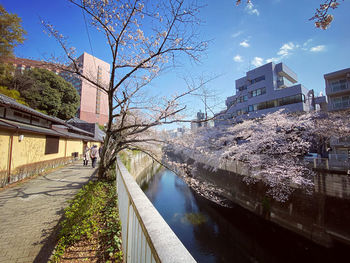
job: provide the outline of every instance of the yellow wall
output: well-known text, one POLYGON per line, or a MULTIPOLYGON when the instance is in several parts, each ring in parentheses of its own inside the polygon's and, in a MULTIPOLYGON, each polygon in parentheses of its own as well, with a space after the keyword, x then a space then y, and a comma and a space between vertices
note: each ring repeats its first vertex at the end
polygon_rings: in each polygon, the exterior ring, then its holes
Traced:
MULTIPOLYGON (((34 134, 22 132, 18 132, 14 133, 10 131, 6 131, 2 130, 0 133, 0 171, 6 171, 8 168, 9 157, 10 147, 10 138, 13 133, 12 159, 11 164, 11 171, 13 171, 18 167, 23 165, 65 157, 71 157, 73 152, 77 152, 82 156, 83 150, 83 141, 78 139, 68 139, 60 137, 59 144, 59 152, 52 154, 45 154, 46 136, 44 135, 34 134), (24 135, 23 141, 19 141, 19 135, 24 135)), ((88 146, 90 147, 95 144, 100 146, 100 142, 88 142, 88 146)))
POLYGON ((9 169, 8 168, 8 162, 10 137, 10 133, 9 133, 5 131, 0 131, 0 171, 9 169))
POLYGON ((72 155, 73 152, 78 152, 80 156, 83 152, 83 141, 81 140, 67 139, 67 157, 73 156, 72 155))
POLYGON ((32 163, 60 158, 64 157, 65 149, 65 140, 62 138, 60 138, 59 145, 59 152, 54 154, 45 154, 46 136, 44 135, 40 135, 25 133, 20 133, 24 135, 24 138, 20 143, 19 138, 19 134, 14 135, 13 142, 12 157, 11 170, 12 170, 19 166, 32 163))

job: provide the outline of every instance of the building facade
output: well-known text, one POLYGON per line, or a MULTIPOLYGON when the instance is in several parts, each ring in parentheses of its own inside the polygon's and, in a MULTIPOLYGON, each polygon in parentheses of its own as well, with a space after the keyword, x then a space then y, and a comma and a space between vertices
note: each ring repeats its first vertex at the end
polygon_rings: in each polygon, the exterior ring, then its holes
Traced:
MULTIPOLYGON (((15 66, 15 73, 22 73, 26 70, 34 68, 43 68, 54 72, 62 77, 73 85, 80 95, 80 106, 77 113, 77 117, 90 123, 98 123, 102 125, 108 122, 108 96, 94 85, 74 74, 64 71, 56 65, 48 62, 19 58, 13 58, 8 61, 15 66)), ((107 87, 109 81, 110 71, 110 65, 106 62, 95 57, 85 52, 76 60, 82 73, 94 81, 107 87)))
MULTIPOLYGON (((90 123, 98 123, 102 125, 108 122, 108 98, 107 94, 88 81, 84 79, 79 78, 75 75, 67 72, 61 72, 60 75, 74 86, 79 93, 81 100, 77 117, 90 123)), ((95 57, 85 52, 76 60, 82 73, 90 79, 108 88, 110 73, 110 65, 106 62, 95 57)))
POLYGON ((314 109, 314 97, 313 90, 308 90, 302 85, 298 83, 297 75, 283 63, 275 64, 271 62, 247 72, 245 76, 235 81, 236 91, 236 95, 226 98, 226 105, 227 109, 216 115, 215 125, 228 125, 244 119, 255 118, 271 112, 283 109, 288 112, 306 112, 314 109))
POLYGON ((325 82, 326 88, 326 93, 328 100, 328 110, 330 111, 341 110, 350 108, 350 68, 345 69, 330 73, 324 75, 325 82))
POLYGON ((60 119, 49 116, 18 103, 14 100, 0 93, 0 154, 3 158, 0 158, 0 187, 15 182, 32 175, 40 173, 45 169, 55 167, 69 162, 73 159, 82 155, 86 146, 90 147, 94 144, 100 145, 103 139, 95 134, 73 126, 60 119))

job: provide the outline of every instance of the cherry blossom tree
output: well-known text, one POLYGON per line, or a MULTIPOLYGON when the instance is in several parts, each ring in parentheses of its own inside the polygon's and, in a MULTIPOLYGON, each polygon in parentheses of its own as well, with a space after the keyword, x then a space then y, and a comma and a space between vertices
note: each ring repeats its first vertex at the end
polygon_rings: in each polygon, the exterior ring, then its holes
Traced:
POLYGON ((106 135, 99 168, 99 178, 105 177, 108 169, 115 161, 118 152, 124 149, 138 149, 151 154, 149 149, 162 142, 154 136, 154 128, 159 125, 172 123, 181 119, 180 113, 185 107, 180 104, 179 99, 195 90, 191 88, 180 94, 175 94, 168 98, 144 98, 142 91, 167 67, 177 65, 180 55, 182 60, 186 57, 198 62, 202 52, 206 49, 206 43, 199 38, 197 26, 202 22, 197 18, 201 7, 195 1, 186 0, 68 0, 71 4, 81 9, 90 22, 91 26, 101 33, 107 43, 106 47, 110 53, 111 62, 110 78, 108 83, 102 83, 94 76, 81 72, 75 54, 75 49, 68 44, 68 39, 61 34, 53 25, 43 21, 44 26, 49 35, 54 37, 62 47, 68 60, 62 68, 89 82, 108 95, 109 111, 109 118, 106 128, 106 135))
POLYGON ((329 13, 329 10, 334 9, 336 9, 340 4, 340 0, 325 0, 321 5, 320 3, 320 7, 316 9, 316 11, 314 15, 310 20, 315 20, 315 26, 324 30, 328 28, 335 17, 329 13))
MULTIPOLYGON (((320 8, 316 8, 315 15, 308 20, 315 20, 315 26, 324 30, 328 28, 335 17, 329 13, 330 10, 335 9, 341 4, 339 2, 342 0, 322 0, 324 1, 320 4, 320 8)), ((236 0, 236 5, 239 5, 242 1, 240 0, 236 0)), ((252 0, 246 0, 247 4, 251 4, 252 0)))
POLYGON ((208 164, 214 169, 220 168, 225 169, 231 162, 238 162, 243 166, 247 167, 249 172, 242 175, 242 180, 249 184, 261 181, 268 187, 268 194, 278 201, 286 201, 295 188, 303 188, 310 190, 313 185, 313 177, 314 173, 311 168, 306 165, 303 156, 310 151, 313 144, 326 141, 333 137, 347 136, 350 131, 350 125, 347 112, 327 113, 289 114, 278 111, 257 119, 247 120, 228 127, 205 128, 195 133, 173 140, 171 151, 201 163, 208 164))

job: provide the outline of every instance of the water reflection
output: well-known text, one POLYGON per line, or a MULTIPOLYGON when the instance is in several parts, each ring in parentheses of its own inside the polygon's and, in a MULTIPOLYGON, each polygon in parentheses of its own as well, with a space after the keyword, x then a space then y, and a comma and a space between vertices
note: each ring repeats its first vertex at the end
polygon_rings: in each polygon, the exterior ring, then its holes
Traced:
POLYGON ((230 209, 217 207, 200 196, 196 195, 182 180, 169 170, 163 170, 142 183, 141 187, 147 196, 195 259, 199 262, 313 262, 343 262, 347 260, 346 253, 348 248, 339 244, 330 249, 326 249, 276 225, 262 219, 238 206, 230 209))

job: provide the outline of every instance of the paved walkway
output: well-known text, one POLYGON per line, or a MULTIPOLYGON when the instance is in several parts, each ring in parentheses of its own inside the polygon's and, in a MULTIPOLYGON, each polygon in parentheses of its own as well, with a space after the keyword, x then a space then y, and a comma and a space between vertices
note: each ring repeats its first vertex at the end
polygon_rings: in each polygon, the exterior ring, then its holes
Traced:
POLYGON ((65 167, 44 176, 40 176, 36 178, 7 189, 0 190, 0 263, 39 262, 47 262, 53 250, 56 243, 57 225, 63 214, 63 209, 68 206, 67 201, 73 198, 79 189, 96 173, 96 169, 92 169, 91 166, 85 167, 80 161, 65 167))

